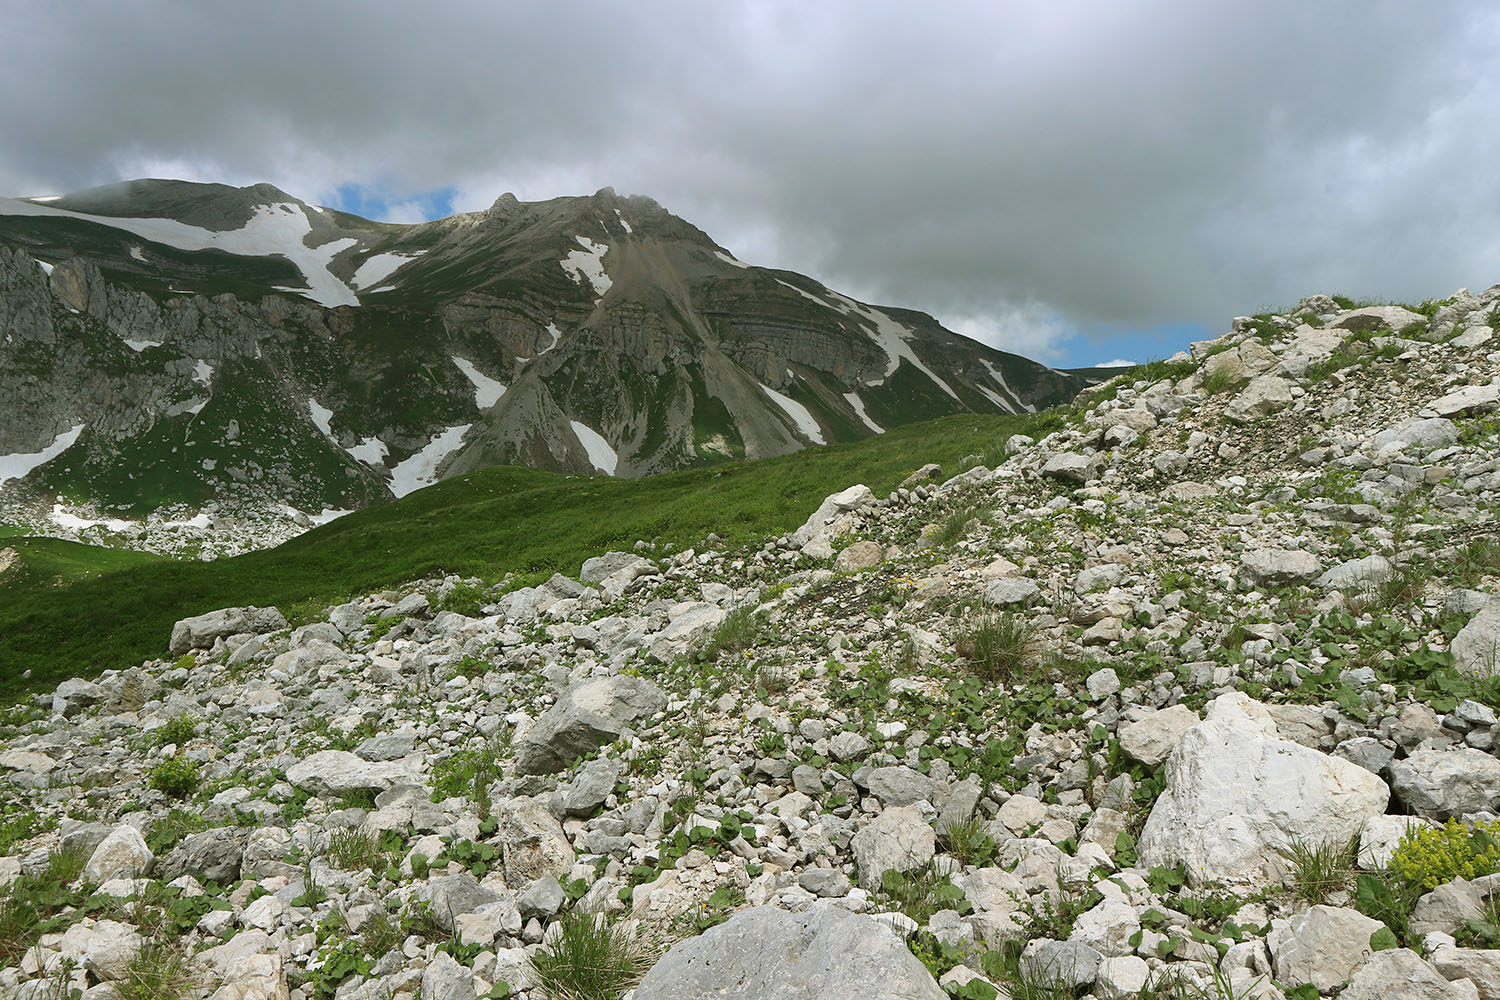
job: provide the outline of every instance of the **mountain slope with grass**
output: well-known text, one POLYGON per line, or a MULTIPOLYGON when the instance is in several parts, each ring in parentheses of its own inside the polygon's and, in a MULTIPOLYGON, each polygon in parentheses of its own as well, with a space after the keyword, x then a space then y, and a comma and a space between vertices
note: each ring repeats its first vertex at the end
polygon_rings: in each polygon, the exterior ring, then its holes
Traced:
POLYGON ((310 532, 277 549, 207 564, 155 561, 43 589, 23 579, 0 606, 5 665, 33 664, 0 726, 0 991, 30 999, 155 985, 179 997, 697 1000, 1194 998, 1280 1000, 1494 997, 1500 939, 1500 368, 1500 287, 1411 309, 1310 298, 1284 313, 1239 318, 1225 336, 1120 376, 1047 415, 949 418, 822 451, 628 481, 499 468, 469 474, 310 532))
MULTIPOLYGON (((802 275, 746 264, 653 201, 611 192, 527 204, 505 195, 488 210, 415 225, 381 224, 310 205, 276 189, 144 180, 49 199, 0 199, 0 495, 61 527, 161 512, 182 522, 204 510, 239 515, 243 535, 283 538, 245 513, 301 522, 376 504, 452 475, 500 464, 624 477, 787 454, 810 446, 862 440, 906 424, 954 414, 1028 413, 1066 400, 1090 381, 963 339, 922 313, 859 303, 802 275)), ((234 537, 227 523, 204 538, 234 537)))

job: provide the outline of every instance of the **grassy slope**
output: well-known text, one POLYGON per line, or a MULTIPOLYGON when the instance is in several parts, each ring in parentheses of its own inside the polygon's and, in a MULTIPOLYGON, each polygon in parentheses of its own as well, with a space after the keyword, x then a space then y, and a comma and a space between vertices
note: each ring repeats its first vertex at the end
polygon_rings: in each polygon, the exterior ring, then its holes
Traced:
POLYGON ((110 667, 122 668, 165 653, 170 627, 179 618, 230 605, 277 605, 295 620, 350 596, 421 577, 450 571, 495 580, 509 572, 524 574, 576 573, 583 558, 645 538, 679 546, 699 543, 712 530, 731 547, 800 525, 826 495, 861 481, 882 495, 924 462, 938 462, 952 472, 961 457, 975 453, 997 462, 1005 439, 1059 417, 1046 414, 1030 418, 966 415, 898 428, 881 437, 755 462, 688 470, 638 480, 574 477, 511 467, 487 469, 425 489, 398 502, 358 512, 273 549, 212 563, 157 561, 49 587, 30 579, 0 589, 0 695, 9 696, 110 667))

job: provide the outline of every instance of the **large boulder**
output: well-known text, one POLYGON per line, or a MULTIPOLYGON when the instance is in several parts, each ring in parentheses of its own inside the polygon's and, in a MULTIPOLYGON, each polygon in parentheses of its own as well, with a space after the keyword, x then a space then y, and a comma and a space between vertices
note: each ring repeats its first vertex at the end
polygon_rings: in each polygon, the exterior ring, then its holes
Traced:
POLYGON ((366 761, 347 751, 328 750, 318 752, 288 768, 286 772, 287 780, 293 785, 320 797, 339 797, 363 791, 382 792, 398 784, 408 784, 416 780, 412 771, 404 761, 366 761))
POLYGON ((1419 750, 1390 766, 1389 773, 1395 795, 1417 815, 1441 821, 1469 813, 1500 810, 1500 760, 1476 749, 1464 748, 1456 750, 1419 750))
POLYGON ((630 675, 622 675, 586 680, 567 689, 556 704, 535 721, 516 747, 517 774, 545 774, 562 770, 572 761, 618 739, 632 723, 651 716, 665 707, 667 698, 650 680, 630 675))
POLYGON ((1275 920, 1268 940, 1278 981, 1289 986, 1313 985, 1322 993, 1327 993, 1347 982, 1374 954, 1370 939, 1384 924, 1351 908, 1316 905, 1300 915, 1287 920, 1275 920))
POLYGON ((575 855, 567 835, 548 809, 536 799, 520 797, 507 800, 495 808, 494 817, 497 822, 496 836, 504 846, 504 873, 507 885, 523 888, 538 878, 550 875, 560 880, 568 878, 575 860, 575 855))
POLYGON ((1225 409, 1224 416, 1231 421, 1242 423, 1270 415, 1290 405, 1293 400, 1290 383, 1276 375, 1262 375, 1253 379, 1225 409))
POLYGON ((1165 765, 1165 788, 1147 820, 1140 841, 1139 856, 1142 867, 1185 865, 1192 885, 1219 882, 1243 886, 1266 886, 1280 881, 1292 843, 1347 844, 1370 817, 1384 814, 1390 791, 1380 778, 1355 764, 1278 737, 1274 720, 1264 706, 1240 694, 1222 696, 1209 705, 1206 721, 1188 730, 1165 765))
POLYGON ((1322 566, 1314 555, 1304 550, 1270 549, 1250 550, 1244 554, 1237 572, 1238 578, 1242 584, 1253 587, 1276 586, 1311 581, 1322 573, 1322 566))
POLYGON ((169 882, 189 874, 200 881, 209 881, 226 886, 238 880, 244 851, 245 831, 231 826, 207 830, 187 837, 160 862, 157 878, 164 882, 169 882))
POLYGON ((109 833, 92 852, 83 870, 84 882, 99 884, 115 879, 133 879, 142 877, 148 873, 154 860, 153 854, 139 831, 134 827, 122 824, 109 833))
POLYGON ((1456 635, 1450 647, 1454 658, 1454 666, 1465 676, 1491 677, 1500 672, 1500 596, 1490 597, 1484 605, 1456 635))
POLYGON ((875 498, 871 489, 861 483, 826 498, 804 524, 790 535, 789 545, 814 558, 831 558, 835 555, 834 540, 852 531, 857 523, 857 511, 874 502, 875 498))
POLYGON ((1156 767, 1165 762, 1187 731, 1201 721, 1197 713, 1185 705, 1177 705, 1165 709, 1149 711, 1136 720, 1119 725, 1119 740, 1121 749, 1127 756, 1150 767, 1156 767))
POLYGON ((771 906, 744 910, 699 936, 678 943, 646 975, 635 995, 653 1000, 818 1000, 945 1000, 946 994, 886 923, 823 905, 796 915, 771 906))
POLYGON ((935 852, 935 833, 920 812, 912 806, 896 806, 887 809, 855 835, 852 841, 860 885, 867 890, 874 891, 880 887, 883 874, 888 870, 908 872, 921 868, 931 861, 935 852))
POLYGON ((1452 985, 1429 964, 1411 950, 1398 948, 1378 952, 1361 968, 1354 975, 1347 989, 1340 996, 1340 1000, 1464 1000, 1466 994, 1452 985))
POLYGON ((258 634, 276 631, 288 627, 287 621, 277 608, 231 607, 180 620, 173 625, 170 641, 170 652, 180 655, 194 649, 210 647, 216 639, 244 633, 258 634))

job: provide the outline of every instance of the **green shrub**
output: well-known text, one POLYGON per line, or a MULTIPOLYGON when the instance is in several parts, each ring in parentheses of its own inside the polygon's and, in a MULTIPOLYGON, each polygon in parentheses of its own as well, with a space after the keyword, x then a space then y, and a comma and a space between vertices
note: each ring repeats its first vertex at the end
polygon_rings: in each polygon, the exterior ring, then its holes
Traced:
POLYGON ((1471 879, 1500 872, 1500 821, 1478 822, 1472 830, 1451 818, 1444 827, 1437 829, 1425 828, 1411 831, 1403 838, 1391 857, 1390 870, 1408 883, 1429 890, 1458 878, 1471 879))
POLYGON ((183 745, 193 738, 196 733, 197 719, 188 713, 182 713, 170 720, 164 725, 155 730, 153 734, 157 746, 176 745, 183 745))
POLYGON ((602 915, 586 914, 575 909, 562 918, 557 935, 534 954, 531 960, 534 974, 545 995, 555 1000, 617 1000, 624 991, 633 987, 644 973, 647 963, 635 942, 621 926, 612 923, 602 915))
POLYGON ((197 763, 179 753, 164 759, 151 769, 148 775, 148 783, 150 787, 171 797, 183 798, 192 793, 197 788, 199 780, 197 763))
POLYGON ((997 683, 1012 683, 1018 679, 1026 667, 1031 666, 1037 651, 1038 643, 1034 627, 1026 618, 1012 612, 1004 612, 997 615, 984 615, 955 638, 955 649, 986 680, 997 683))

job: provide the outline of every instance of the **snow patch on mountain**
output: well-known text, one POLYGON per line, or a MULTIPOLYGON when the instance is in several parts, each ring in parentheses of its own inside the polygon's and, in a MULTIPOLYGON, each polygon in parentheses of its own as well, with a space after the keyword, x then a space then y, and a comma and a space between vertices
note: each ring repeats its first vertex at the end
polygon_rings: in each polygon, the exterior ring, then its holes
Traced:
POLYGON ((763 384, 757 383, 763 392, 789 416, 804 435, 815 444, 822 445, 826 443, 819 425, 807 408, 800 403, 763 384))
POLYGON ((200 359, 195 362, 193 373, 193 378, 206 387, 211 384, 211 380, 214 370, 214 366, 207 362, 200 359))
POLYGON ((333 411, 320 405, 314 397, 309 397, 307 401, 312 420, 325 436, 332 437, 331 422, 333 411))
POLYGON ((357 294, 327 269, 332 257, 359 242, 352 238, 341 239, 314 248, 303 242, 311 232, 311 220, 301 207, 291 202, 257 206, 253 217, 239 230, 215 232, 168 219, 106 217, 64 210, 30 202, 0 197, 0 215, 69 218, 123 230, 150 241, 188 251, 217 249, 240 256, 284 256, 302 271, 309 287, 305 289, 277 286, 282 290, 302 295, 328 307, 359 304, 357 294))
POLYGON ((394 495, 399 498, 436 482, 438 478, 438 468, 445 459, 460 448, 463 436, 473 425, 468 423, 446 428, 433 437, 424 447, 392 468, 389 487, 394 495))
POLYGON ((453 355, 451 360, 474 386, 476 404, 482 411, 492 406, 503 396, 507 387, 498 381, 478 371, 475 365, 466 359, 453 355))
POLYGON ((848 401, 861 421, 874 432, 878 434, 884 434, 886 430, 871 419, 861 398, 855 392, 843 393, 844 398, 848 401))
POLYGON ((618 456, 607 440, 587 425, 575 420, 569 422, 580 443, 588 454, 590 463, 596 468, 608 475, 614 475, 618 462, 618 456))
POLYGON ((793 291, 817 305, 827 309, 835 308, 829 304, 829 303, 814 296, 803 289, 792 284, 780 278, 776 279, 779 284, 793 291))
POLYGON ((557 328, 555 324, 549 323, 546 329, 552 339, 550 344, 538 352, 538 356, 546 353, 556 347, 561 338, 561 331, 557 328))
POLYGON ((597 243, 583 236, 578 236, 574 239, 584 249, 571 251, 559 262, 562 269, 577 283, 582 285, 586 279, 599 297, 604 295, 612 285, 612 281, 604 270, 603 258, 609 249, 607 244, 597 243))
POLYGON ((632 234, 633 231, 629 223, 624 218, 620 209, 616 209, 615 213, 620 224, 627 234, 632 234))
POLYGON ((141 262, 148 262, 141 247, 137 245, 132 245, 129 249, 129 255, 134 259, 141 262))
POLYGON ((887 353, 888 361, 885 377, 893 375, 903 359, 909 362, 951 397, 958 401, 958 396, 952 388, 928 368, 916 355, 908 341, 911 331, 879 310, 867 307, 837 292, 830 290, 829 295, 845 305, 840 311, 850 314, 856 314, 871 322, 875 328, 872 339, 887 353))
POLYGON ((134 524, 131 520, 111 518, 90 519, 80 516, 67 509, 62 503, 55 504, 47 518, 61 528, 77 531, 98 527, 113 532, 124 532, 134 524))
POLYGON ((427 251, 376 254, 367 259, 359 266, 350 280, 350 284, 353 288, 365 291, 371 290, 399 268, 417 258, 427 251))
POLYGON ((39 259, 33 258, 33 259, 39 266, 43 270, 44 274, 50 277, 54 269, 54 265, 39 259))
POLYGON ((158 340, 137 340, 123 339, 123 343, 133 351, 137 353, 140 353, 149 348, 161 346, 165 342, 158 340))
POLYGON ((383 467, 390 450, 378 437, 368 436, 363 438, 360 444, 345 449, 347 453, 357 460, 367 465, 378 468, 383 467))
POLYGON ((61 433, 48 445, 38 452, 0 455, 0 484, 12 479, 20 479, 36 468, 59 456, 76 442, 86 425, 80 423, 61 433))
POLYGON ((735 267, 743 269, 748 269, 751 265, 747 264, 736 259, 725 252, 716 250, 714 254, 721 261, 735 267))
MULTIPOLYGON (((1003 374, 989 360, 981 360, 986 370, 1009 397, 1026 412, 1035 413, 1036 409, 1035 405, 1022 402, 1020 398, 1008 384, 1003 374)), ((1018 412, 1012 405, 1008 411, 1012 413, 1018 412)))

